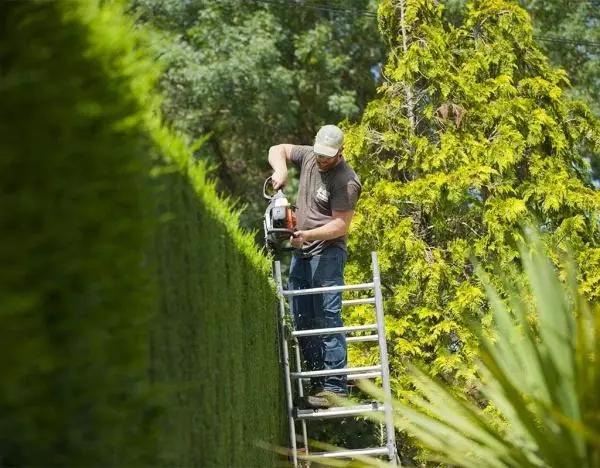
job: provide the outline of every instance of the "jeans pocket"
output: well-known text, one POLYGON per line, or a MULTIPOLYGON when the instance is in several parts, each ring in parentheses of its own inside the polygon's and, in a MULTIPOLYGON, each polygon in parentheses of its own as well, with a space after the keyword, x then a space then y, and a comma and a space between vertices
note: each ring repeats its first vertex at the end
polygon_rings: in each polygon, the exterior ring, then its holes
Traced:
POLYGON ((342 285, 346 254, 344 250, 339 248, 334 249, 330 248, 325 254, 314 258, 315 266, 313 273, 313 280, 315 285, 324 286, 342 285))

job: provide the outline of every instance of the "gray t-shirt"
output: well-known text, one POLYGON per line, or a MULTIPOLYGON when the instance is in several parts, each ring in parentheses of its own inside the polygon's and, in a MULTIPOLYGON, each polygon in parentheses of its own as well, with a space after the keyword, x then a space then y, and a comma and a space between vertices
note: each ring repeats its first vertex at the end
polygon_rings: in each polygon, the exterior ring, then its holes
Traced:
MULTIPOLYGON (((319 171, 312 146, 294 146, 291 152, 291 160, 300 170, 299 188, 296 202, 297 210, 297 229, 302 230, 307 230, 323 226, 333 219, 331 211, 354 211, 361 192, 361 185, 358 177, 344 160, 330 170, 323 172, 319 171)), ((304 256, 311 256, 320 254, 324 248, 330 245, 336 245, 346 250, 346 235, 332 240, 319 240, 308 243, 295 253, 304 256)))

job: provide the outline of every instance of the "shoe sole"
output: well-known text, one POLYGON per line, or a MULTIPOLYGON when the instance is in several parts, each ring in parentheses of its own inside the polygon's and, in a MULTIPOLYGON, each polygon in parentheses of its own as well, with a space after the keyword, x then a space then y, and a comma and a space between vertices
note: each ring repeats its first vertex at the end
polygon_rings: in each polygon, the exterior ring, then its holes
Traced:
POLYGON ((325 398, 321 397, 312 396, 308 396, 304 398, 306 406, 310 409, 327 409, 332 406, 330 401, 325 398))

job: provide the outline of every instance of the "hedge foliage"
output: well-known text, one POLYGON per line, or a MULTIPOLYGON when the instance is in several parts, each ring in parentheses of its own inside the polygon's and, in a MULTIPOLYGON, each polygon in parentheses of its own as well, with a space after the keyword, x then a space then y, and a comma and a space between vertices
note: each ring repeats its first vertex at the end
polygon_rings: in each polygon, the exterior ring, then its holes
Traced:
POLYGON ((142 33, 135 31, 118 4, 87 2, 1 2, 0 7, 0 108, 3 118, 0 127, 0 340, 5 350, 0 355, 0 465, 59 466, 127 466, 181 464, 200 466, 266 466, 274 464, 274 454, 255 448, 255 440, 279 443, 282 430, 276 343, 275 298, 268 280, 269 263, 254 250, 251 239, 237 229, 237 216, 206 181, 204 168, 191 162, 188 149, 161 124, 153 91, 159 68, 144 51, 142 33))
POLYGON ((277 361, 276 322, 273 293, 266 280, 269 266, 256 256, 240 254, 256 252, 247 237, 237 235, 234 219, 215 196, 212 189, 206 190, 202 168, 190 164, 188 177, 178 171, 162 175, 161 211, 172 219, 161 226, 155 249, 159 262, 161 306, 153 341, 153 374, 158 387, 167 397, 170 409, 163 422, 167 451, 161 461, 161 466, 211 466, 252 467, 275 466, 275 454, 257 448, 254 443, 258 441, 274 444, 282 443, 284 409, 281 404, 277 361), (198 187, 202 196, 198 204, 198 187))

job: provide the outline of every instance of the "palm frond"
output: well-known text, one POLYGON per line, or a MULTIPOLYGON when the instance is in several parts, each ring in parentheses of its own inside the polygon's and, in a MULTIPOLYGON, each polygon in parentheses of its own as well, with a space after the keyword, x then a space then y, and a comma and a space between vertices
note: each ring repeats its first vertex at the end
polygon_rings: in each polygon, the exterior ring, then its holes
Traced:
MULTIPOLYGON (((474 403, 456 396, 444 386, 417 369, 410 369, 414 384, 420 395, 407 402, 394 401, 397 426, 420 440, 432 453, 432 459, 457 466, 470 467, 597 467, 600 462, 600 339, 600 320, 597 306, 589 307, 578 293, 575 270, 572 266, 568 269, 568 285, 561 284, 557 271, 544 253, 541 241, 530 232, 525 234, 529 243, 521 248, 522 265, 528 289, 513 287, 505 300, 481 271, 480 278, 485 286, 493 318, 493 329, 485 332, 475 325, 472 330, 480 338, 479 390, 496 407, 506 423, 501 427, 474 403), (534 321, 528 320, 531 315, 531 303, 534 307, 534 321)), ((384 398, 372 384, 362 382, 362 390, 384 398)))

